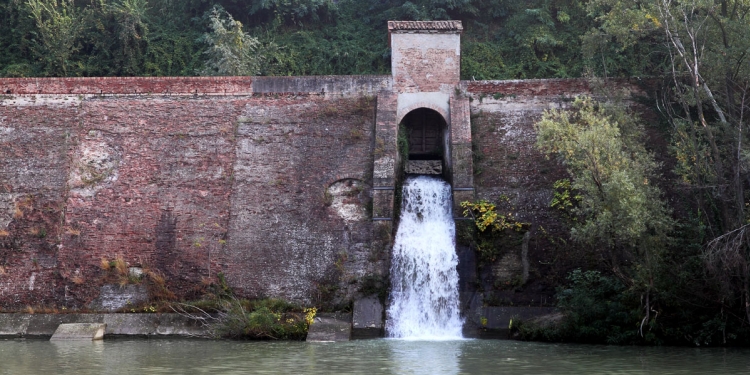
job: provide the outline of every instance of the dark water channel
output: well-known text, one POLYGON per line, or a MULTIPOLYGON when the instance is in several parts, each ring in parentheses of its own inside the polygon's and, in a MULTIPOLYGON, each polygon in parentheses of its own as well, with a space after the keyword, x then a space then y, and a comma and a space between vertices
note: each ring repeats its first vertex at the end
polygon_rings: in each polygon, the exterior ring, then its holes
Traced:
POLYGON ((226 374, 413 374, 634 374, 750 374, 750 349, 656 348, 589 346, 562 344, 546 344, 491 340, 475 340, 432 342, 389 340, 363 340, 344 343, 254 342, 153 339, 149 340, 133 340, 118 339, 95 342, 52 342, 40 340, 0 340, 0 374, 226 374))

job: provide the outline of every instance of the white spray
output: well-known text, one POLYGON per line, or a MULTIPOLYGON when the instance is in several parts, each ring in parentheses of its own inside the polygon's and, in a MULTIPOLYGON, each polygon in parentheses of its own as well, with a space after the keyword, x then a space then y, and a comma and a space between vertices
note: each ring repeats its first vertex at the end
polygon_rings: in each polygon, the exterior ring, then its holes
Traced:
POLYGON ((447 183, 439 179, 426 176, 409 177, 404 184, 400 222, 394 244, 391 272, 392 289, 391 296, 391 303, 387 311, 386 331, 389 337, 421 340, 460 339, 463 323, 459 312, 457 258, 455 251, 455 227, 452 215, 451 190, 447 183))

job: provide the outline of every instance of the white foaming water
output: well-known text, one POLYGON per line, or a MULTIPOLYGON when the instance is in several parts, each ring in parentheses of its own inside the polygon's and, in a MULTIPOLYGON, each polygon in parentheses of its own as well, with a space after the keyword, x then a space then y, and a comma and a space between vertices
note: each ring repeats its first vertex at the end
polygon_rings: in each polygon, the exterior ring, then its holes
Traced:
POLYGON ((387 311, 386 331, 389 337, 418 340, 444 340, 461 339, 463 322, 459 313, 457 258, 455 251, 455 227, 452 215, 451 188, 446 182, 436 178, 425 176, 409 177, 404 184, 401 217, 394 244, 391 272, 392 291, 391 296, 391 303, 387 311))

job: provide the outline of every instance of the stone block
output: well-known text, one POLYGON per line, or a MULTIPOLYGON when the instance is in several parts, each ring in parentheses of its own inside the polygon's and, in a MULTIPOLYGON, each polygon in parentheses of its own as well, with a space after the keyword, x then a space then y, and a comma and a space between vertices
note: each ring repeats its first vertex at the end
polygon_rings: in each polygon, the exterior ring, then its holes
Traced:
POLYGON ((100 323, 72 323, 70 324, 61 324, 59 325, 50 339, 51 341, 64 340, 99 340, 103 339, 106 328, 106 324, 100 323))
POLYGON ((174 336, 197 337, 207 337, 208 333, 206 328, 200 322, 179 314, 148 314, 127 313, 123 314, 104 314, 104 322, 107 323, 107 335, 135 336, 174 336))
POLYGON ((417 174, 438 175, 442 174, 442 162, 439 160, 410 160, 406 162, 405 173, 410 174, 417 174))
POLYGON ((354 301, 353 307, 352 334, 352 338, 361 338, 382 337, 384 328, 383 313, 384 309, 382 304, 375 294, 367 297, 354 301))
POLYGON ((373 218, 380 219, 393 219, 394 190, 373 190, 373 218))
POLYGON ((207 329, 201 322, 179 314, 161 314, 159 317, 159 324, 156 330, 156 335, 173 336, 202 337, 210 336, 207 329))
POLYGON ((63 324, 84 323, 102 323, 102 314, 35 314, 29 316, 29 323, 24 336, 31 337, 48 337, 53 335, 59 325, 63 324))

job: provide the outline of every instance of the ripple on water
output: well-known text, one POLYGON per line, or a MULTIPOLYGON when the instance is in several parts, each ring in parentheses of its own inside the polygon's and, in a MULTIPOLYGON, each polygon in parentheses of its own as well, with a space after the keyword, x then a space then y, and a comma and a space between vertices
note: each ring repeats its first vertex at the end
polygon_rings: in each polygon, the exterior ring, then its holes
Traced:
POLYGON ((431 374, 576 374, 750 374, 750 349, 714 349, 593 346, 562 344, 548 344, 492 340, 417 341, 388 339, 366 340, 339 343, 259 342, 159 339, 143 340, 116 339, 99 342, 52 342, 40 340, 0 340, 0 374, 234 374, 431 374))

